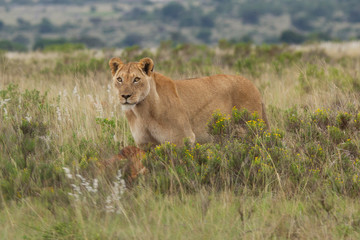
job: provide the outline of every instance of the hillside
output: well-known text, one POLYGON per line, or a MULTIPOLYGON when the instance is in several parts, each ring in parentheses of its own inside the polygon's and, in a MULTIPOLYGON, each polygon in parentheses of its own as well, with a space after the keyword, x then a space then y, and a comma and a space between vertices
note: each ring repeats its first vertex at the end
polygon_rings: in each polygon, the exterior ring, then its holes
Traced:
POLYGON ((55 43, 72 42, 81 43, 91 48, 114 47, 125 47, 133 45, 139 45, 143 47, 156 47, 164 40, 171 40, 175 43, 217 44, 219 40, 225 39, 237 42, 242 41, 252 41, 256 43, 274 43, 278 42, 299 43, 306 41, 337 40, 351 40, 358 39, 360 35, 360 5, 358 1, 323 0, 315 1, 259 0, 255 2, 249 0, 239 1, 234 0, 220 1, 216 0, 208 1, 151 1, 147 0, 137 1, 93 1, 89 0, 67 1, 45 0, 34 1, 28 0, 12 0, 10 1, 0 1, 0 39, 9 41, 12 43, 0 42, 0 48, 19 50, 38 48, 43 48, 44 39, 52 39, 55 43))

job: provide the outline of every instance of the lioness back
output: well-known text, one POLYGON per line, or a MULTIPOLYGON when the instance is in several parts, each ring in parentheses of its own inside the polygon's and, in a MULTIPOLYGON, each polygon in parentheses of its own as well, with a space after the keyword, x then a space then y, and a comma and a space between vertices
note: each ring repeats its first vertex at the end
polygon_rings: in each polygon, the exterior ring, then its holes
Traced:
POLYGON ((263 116, 263 108, 260 93, 253 83, 247 79, 239 76, 227 75, 215 75, 212 76, 175 81, 179 96, 186 108, 188 116, 191 116, 190 120, 197 142, 209 142, 209 136, 206 130, 207 123, 214 111, 218 110, 225 114, 230 114, 234 106, 238 109, 244 108, 251 112, 257 112, 261 118, 267 121, 266 116, 263 116))
POLYGON ((239 109, 244 108, 251 112, 257 112, 267 122, 260 94, 258 90, 253 83, 243 77, 228 75, 217 75, 187 80, 181 80, 175 81, 165 76, 153 71, 154 63, 150 58, 146 58, 142 59, 138 62, 132 62, 125 64, 118 58, 112 58, 109 63, 113 77, 114 84, 119 93, 119 99, 127 119, 129 123, 132 134, 137 145, 142 148, 146 148, 147 146, 160 144, 168 141, 179 145, 183 144, 184 138, 188 138, 193 143, 196 141, 202 143, 212 141, 212 139, 207 132, 207 123, 214 111, 219 111, 226 114, 230 114, 234 106, 239 109))

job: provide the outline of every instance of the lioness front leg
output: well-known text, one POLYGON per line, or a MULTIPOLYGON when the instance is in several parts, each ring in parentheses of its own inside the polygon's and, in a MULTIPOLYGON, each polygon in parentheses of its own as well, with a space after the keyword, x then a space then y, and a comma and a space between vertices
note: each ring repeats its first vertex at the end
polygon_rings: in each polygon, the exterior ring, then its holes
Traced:
POLYGON ((171 142, 181 147, 184 146, 184 141, 185 143, 186 139, 188 140, 191 146, 193 146, 195 142, 196 138, 194 132, 190 129, 186 129, 188 130, 179 131, 178 134, 170 136, 168 136, 171 142))
MULTIPOLYGON (((188 139, 190 144, 192 145, 190 146, 194 146, 196 138, 194 133, 192 130, 190 134, 188 137, 185 138, 188 139)), ((182 143, 184 143, 185 139, 184 138, 182 143)))
POLYGON ((186 138, 189 139, 190 144, 193 145, 195 141, 195 135, 193 131, 190 128, 186 129, 177 128, 171 127, 156 127, 158 128, 149 129, 150 132, 152 137, 154 138, 156 143, 158 144, 162 144, 168 142, 174 143, 178 146, 184 146, 184 141, 186 138))
POLYGON ((147 152, 149 151, 157 145, 157 144, 150 142, 152 143, 143 143, 137 144, 138 147, 144 151, 147 152))

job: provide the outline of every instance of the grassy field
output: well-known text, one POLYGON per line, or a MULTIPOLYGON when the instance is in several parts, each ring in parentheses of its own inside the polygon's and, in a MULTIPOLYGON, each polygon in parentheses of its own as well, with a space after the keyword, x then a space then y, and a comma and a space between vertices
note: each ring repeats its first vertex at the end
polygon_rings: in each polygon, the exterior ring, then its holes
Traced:
POLYGON ((252 80, 262 93, 271 129, 264 128, 264 123, 256 115, 235 109, 230 117, 216 112, 209 121, 209 130, 215 139, 213 144, 178 147, 171 144, 161 145, 149 152, 143 162, 150 172, 133 183, 124 182, 127 173, 103 170, 101 162, 119 152, 123 146, 135 145, 113 88, 107 62, 114 54, 110 49, 97 52, 88 50, 70 53, 61 52, 16 54, 0 54, 0 239, 289 239, 358 239, 360 235, 360 128, 360 56, 353 53, 349 57, 343 52, 328 54, 325 48, 299 48, 299 52, 287 46, 233 44, 223 41, 215 48, 191 45, 172 46, 164 42, 156 51, 142 50, 135 47, 126 49, 117 55, 126 62, 148 56, 154 59, 155 70, 176 79, 221 73, 242 75, 252 80), (239 125, 249 130, 245 136, 237 137, 236 129, 239 125))

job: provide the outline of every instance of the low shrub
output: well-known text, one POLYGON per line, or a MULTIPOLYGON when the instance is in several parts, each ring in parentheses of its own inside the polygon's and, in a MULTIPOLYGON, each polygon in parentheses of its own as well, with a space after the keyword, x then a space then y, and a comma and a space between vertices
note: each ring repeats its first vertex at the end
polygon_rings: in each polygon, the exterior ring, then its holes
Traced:
POLYGON ((263 191, 283 191, 287 194, 293 194, 301 188, 310 191, 318 187, 329 189, 352 196, 359 196, 359 181, 353 181, 360 173, 358 168, 354 167, 359 161, 359 140, 355 138, 359 132, 355 127, 355 116, 348 114, 346 120, 350 123, 341 129, 337 126, 344 113, 330 114, 327 110, 319 109, 314 112, 300 112, 297 107, 284 111, 287 132, 277 129, 267 129, 263 120, 255 113, 251 114, 245 110, 233 109, 231 117, 215 111, 208 125, 209 133, 213 137, 214 143, 192 146, 186 142, 183 147, 178 147, 173 144, 168 143, 158 146, 150 152, 144 162, 150 173, 146 178, 145 183, 157 192, 165 193, 188 192, 195 192, 204 187, 220 190, 229 188, 239 192, 249 188, 256 193, 263 191))

